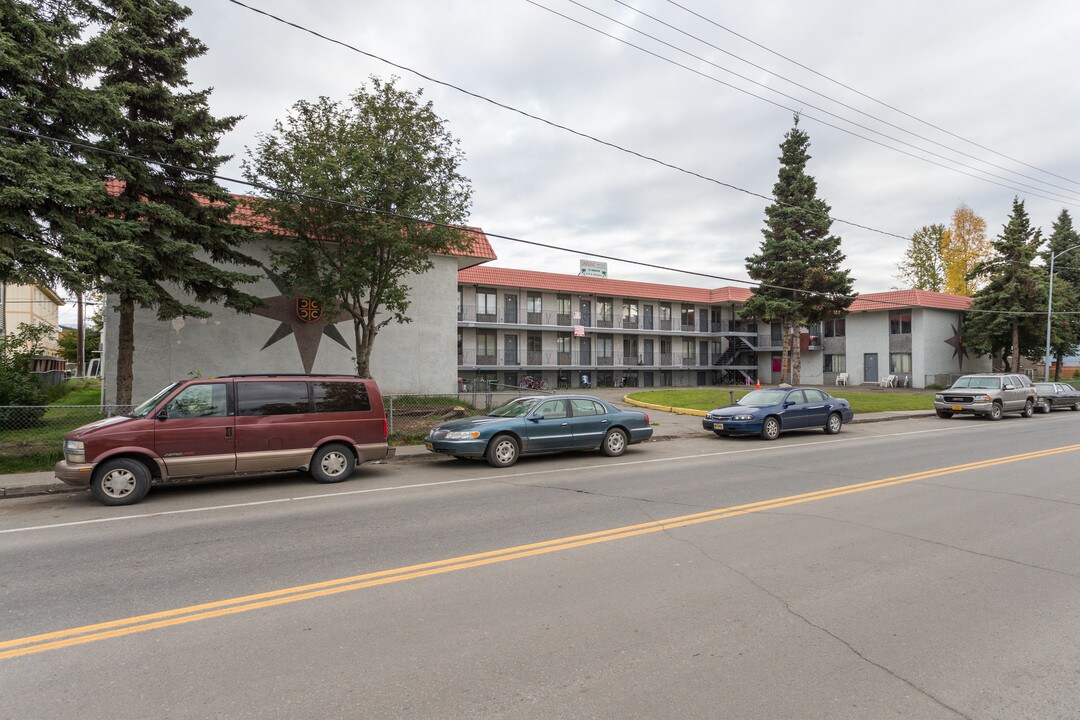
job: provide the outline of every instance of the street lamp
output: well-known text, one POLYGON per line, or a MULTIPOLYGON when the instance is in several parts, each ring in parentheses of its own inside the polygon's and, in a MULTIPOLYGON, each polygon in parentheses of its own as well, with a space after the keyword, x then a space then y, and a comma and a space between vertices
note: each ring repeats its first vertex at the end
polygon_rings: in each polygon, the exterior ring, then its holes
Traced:
POLYGON ((1045 368, 1044 375, 1044 381, 1049 381, 1050 354, 1051 332, 1052 304, 1053 294, 1054 266, 1056 257, 1060 256, 1070 251, 1080 248, 1080 244, 1076 244, 1056 253, 1051 253, 1050 259, 1048 305, 1047 316, 1045 354, 1044 361, 1045 368))

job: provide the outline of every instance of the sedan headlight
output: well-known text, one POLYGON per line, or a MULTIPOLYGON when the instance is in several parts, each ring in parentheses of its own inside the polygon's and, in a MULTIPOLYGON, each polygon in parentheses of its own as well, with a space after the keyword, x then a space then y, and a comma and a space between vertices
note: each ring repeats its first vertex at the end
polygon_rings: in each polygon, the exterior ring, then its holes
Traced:
POLYGON ((63 450, 66 461, 70 463, 85 463, 85 449, 83 441, 66 440, 63 444, 63 450))
POLYGON ((454 431, 447 434, 446 439, 451 440, 465 440, 478 438, 481 434, 477 431, 454 431))
POLYGON ((739 414, 733 416, 731 420, 740 421, 748 421, 754 419, 754 415, 750 414, 739 414))

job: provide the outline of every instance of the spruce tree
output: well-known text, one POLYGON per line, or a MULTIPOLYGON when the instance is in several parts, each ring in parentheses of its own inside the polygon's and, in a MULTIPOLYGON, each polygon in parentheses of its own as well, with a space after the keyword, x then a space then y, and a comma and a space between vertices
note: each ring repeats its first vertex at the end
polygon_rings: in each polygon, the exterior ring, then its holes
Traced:
POLYGON ((765 322, 781 321, 783 330, 782 373, 796 384, 800 381, 801 363, 799 338, 801 326, 841 315, 851 302, 852 282, 849 271, 840 268, 845 258, 840 249, 840 238, 831 234, 830 207, 817 196, 816 180, 806 173, 806 166, 811 157, 808 152, 809 136, 798 127, 799 117, 796 113, 793 127, 786 135, 781 147, 779 176, 773 190, 775 202, 766 208, 766 220, 759 254, 747 257, 747 272, 751 278, 759 283, 741 310, 742 317, 752 317, 765 322))
POLYGON ((1043 256, 1048 272, 1051 264, 1051 254, 1060 255, 1054 258, 1053 314, 1051 326, 1051 356, 1055 363, 1055 380, 1060 379, 1060 373, 1064 357, 1074 354, 1080 343, 1080 246, 1080 234, 1074 228, 1069 212, 1063 208, 1053 225, 1043 256))
POLYGON ((1011 214, 1001 233, 992 242, 992 256, 974 266, 967 279, 986 283, 974 296, 973 306, 966 325, 966 334, 971 347, 976 351, 998 355, 1006 362, 1008 371, 1017 372, 1021 355, 1031 358, 1042 356, 1041 325, 1045 320, 1047 288, 1043 273, 1032 265, 1041 245, 1041 230, 1032 227, 1023 202, 1018 198, 1014 198, 1011 214))
MULTIPOLYGON (((238 247, 251 236, 245 229, 229 223, 236 201, 214 181, 204 175, 113 156, 97 156, 93 161, 103 175, 117 180, 104 202, 96 207, 98 218, 108 218, 116 237, 129 244, 131 255, 119 258, 90 251, 82 258, 84 267, 100 278, 100 289, 118 299, 118 346, 115 384, 117 404, 130 404, 134 342, 134 315, 136 306, 156 310, 159 321, 180 317, 207 317, 210 312, 180 295, 184 292, 199 303, 218 302, 238 310, 247 310, 259 301, 236 287, 256 277, 225 267, 255 264, 238 247)), ((119 97, 118 115, 99 143, 108 149, 213 174, 228 157, 216 154, 220 136, 234 127, 239 117, 215 118, 208 109, 209 90, 188 90, 187 62, 204 54, 207 48, 182 26, 191 10, 170 0, 95 0, 93 18, 103 29, 103 39, 112 45, 116 54, 101 72, 98 91, 119 97)))

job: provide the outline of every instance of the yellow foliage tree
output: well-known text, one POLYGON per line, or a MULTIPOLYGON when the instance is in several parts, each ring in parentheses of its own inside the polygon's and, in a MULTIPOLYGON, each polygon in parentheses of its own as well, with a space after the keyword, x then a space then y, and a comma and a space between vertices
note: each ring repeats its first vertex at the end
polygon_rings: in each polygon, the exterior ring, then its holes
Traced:
POLYGON ((986 221, 965 204, 961 203, 954 212, 950 226, 941 236, 941 256, 944 273, 944 292, 960 295, 971 296, 978 290, 981 284, 978 280, 969 280, 968 276, 973 267, 990 254, 991 244, 986 235, 986 221))

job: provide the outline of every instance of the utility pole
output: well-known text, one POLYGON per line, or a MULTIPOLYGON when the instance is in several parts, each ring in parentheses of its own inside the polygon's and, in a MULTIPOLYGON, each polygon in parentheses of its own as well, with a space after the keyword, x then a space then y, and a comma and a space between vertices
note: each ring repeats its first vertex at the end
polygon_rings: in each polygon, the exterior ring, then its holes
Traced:
POLYGON ((83 378, 85 371, 85 341, 84 334, 85 330, 84 323, 84 302, 83 295, 81 292, 77 294, 77 362, 76 377, 83 378))

